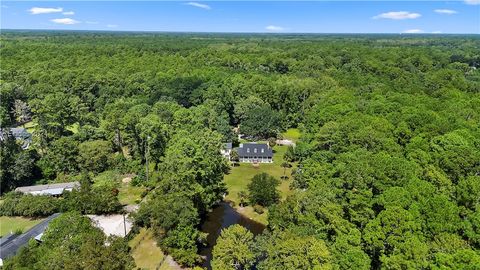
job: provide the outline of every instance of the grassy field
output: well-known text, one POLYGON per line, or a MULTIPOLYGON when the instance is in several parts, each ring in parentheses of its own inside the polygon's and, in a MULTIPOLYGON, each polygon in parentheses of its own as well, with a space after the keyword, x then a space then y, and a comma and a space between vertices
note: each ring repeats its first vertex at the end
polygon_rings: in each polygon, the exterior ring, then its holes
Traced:
MULTIPOLYGON (((274 146, 274 152, 273 163, 269 164, 260 164, 256 167, 249 163, 240 163, 240 165, 236 167, 232 167, 230 173, 223 176, 228 189, 228 194, 225 199, 228 200, 233 201, 239 211, 248 217, 265 224, 267 223, 267 217, 268 213, 266 212, 260 215, 254 212, 252 207, 249 206, 242 209, 238 208, 239 199, 238 196, 239 191, 247 191, 247 187, 254 175, 265 172, 280 180, 284 173, 284 168, 280 167, 283 162, 283 156, 288 146, 274 146)), ((286 176, 288 176, 288 180, 281 180, 281 184, 279 188, 283 199, 287 197, 290 192, 289 186, 292 180, 291 173, 294 167, 286 169, 286 176)))
POLYGON ((32 219, 21 217, 12 217, 0 216, 0 236, 3 236, 8 234, 11 232, 15 232, 20 229, 23 233, 29 229, 35 225, 41 222, 43 219, 32 219))
POLYGON ((133 204, 137 204, 140 199, 141 201, 141 194, 144 192, 145 188, 143 187, 138 187, 129 185, 131 184, 122 183, 119 188, 119 192, 118 196, 120 203, 124 205, 133 204))
POLYGON ((161 265, 160 269, 167 270, 171 269, 168 264, 164 262, 165 255, 157 245, 155 240, 151 231, 144 228, 142 228, 138 234, 129 243, 129 245, 132 249, 131 254, 135 261, 137 267, 141 269, 157 269, 157 267, 161 265))
POLYGON ((106 186, 118 188, 119 192, 118 196, 120 203, 125 205, 130 204, 137 204, 140 199, 141 201, 141 195, 145 189, 144 187, 138 187, 130 185, 130 183, 123 183, 122 180, 127 175, 123 175, 116 171, 111 170, 103 172, 98 175, 93 179, 94 183, 94 186, 106 186))
MULTIPOLYGON (((36 121, 31 121, 29 122, 28 122, 23 125, 20 126, 23 127, 30 133, 32 133, 35 131, 38 124, 36 121)), ((68 130, 75 134, 76 133, 78 133, 79 124, 77 123, 74 124, 66 128, 68 130)))
POLYGON ((289 129, 285 132, 282 134, 285 139, 287 139, 291 140, 295 142, 299 140, 301 135, 300 130, 295 128, 290 128, 292 129, 289 129))

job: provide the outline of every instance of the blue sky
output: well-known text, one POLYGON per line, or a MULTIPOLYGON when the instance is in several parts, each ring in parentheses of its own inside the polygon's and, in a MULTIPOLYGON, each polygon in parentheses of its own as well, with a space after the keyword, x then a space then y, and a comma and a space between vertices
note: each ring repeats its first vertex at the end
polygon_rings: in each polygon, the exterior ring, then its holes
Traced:
POLYGON ((143 31, 203 32, 262 32, 285 33, 452 33, 473 33, 480 34, 480 0, 434 1, 375 1, 239 1, 135 1, 1 1, 1 29, 37 29, 143 31))

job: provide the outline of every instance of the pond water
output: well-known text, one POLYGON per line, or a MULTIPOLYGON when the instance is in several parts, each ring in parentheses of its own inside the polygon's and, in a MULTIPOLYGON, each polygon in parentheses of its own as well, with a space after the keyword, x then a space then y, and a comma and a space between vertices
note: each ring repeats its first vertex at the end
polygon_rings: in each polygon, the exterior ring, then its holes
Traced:
POLYGON ((213 246, 215 245, 216 241, 220 234, 221 230, 235 224, 238 224, 244 227, 250 231, 255 235, 259 234, 265 229, 265 225, 262 224, 248 218, 239 213, 227 202, 222 202, 211 211, 207 216, 205 221, 202 226, 202 231, 208 233, 207 242, 207 246, 200 250, 200 255, 205 257, 204 264, 201 266, 211 269, 211 264, 213 246))

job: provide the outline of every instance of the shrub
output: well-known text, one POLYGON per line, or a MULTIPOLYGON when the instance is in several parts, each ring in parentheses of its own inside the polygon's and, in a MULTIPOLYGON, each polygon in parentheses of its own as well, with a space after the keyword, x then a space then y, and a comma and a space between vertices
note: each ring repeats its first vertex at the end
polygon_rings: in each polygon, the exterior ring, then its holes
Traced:
POLYGON ((255 204, 253 208, 255 212, 259 214, 263 214, 264 212, 264 208, 260 205, 257 204, 256 206, 255 204))
POLYGON ((0 215, 11 216, 19 216, 36 217, 47 216, 59 211, 58 199, 50 196, 36 195, 36 196, 28 194, 29 195, 23 195, 22 193, 14 192, 6 195, 4 202, 0 206, 0 215))

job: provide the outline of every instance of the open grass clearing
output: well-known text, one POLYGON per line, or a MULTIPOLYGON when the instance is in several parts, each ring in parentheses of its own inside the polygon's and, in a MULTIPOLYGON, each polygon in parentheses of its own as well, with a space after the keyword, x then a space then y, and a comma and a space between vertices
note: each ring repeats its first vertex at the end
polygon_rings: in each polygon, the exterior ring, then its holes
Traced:
POLYGON ((242 163, 238 166, 232 167, 229 173, 224 176, 224 180, 227 186, 228 193, 225 199, 234 202, 237 209, 246 216, 258 222, 265 224, 267 223, 267 211, 265 208, 265 213, 261 214, 255 213, 252 207, 248 206, 241 209, 239 207, 239 201, 238 193, 243 190, 243 191, 247 192, 247 186, 255 175, 264 172, 280 180, 281 184, 278 188, 284 200, 291 192, 289 187, 292 180, 291 174, 294 167, 285 169, 286 176, 289 178, 286 180, 281 180, 281 178, 284 174, 284 168, 280 166, 283 162, 283 156, 288 147, 286 146, 274 146, 274 152, 273 163, 267 164, 260 164, 256 167, 249 163, 242 163))
POLYGON ((0 216, 0 236, 4 236, 10 233, 14 233, 20 230, 21 230, 22 233, 26 231, 34 226, 44 220, 45 219, 34 219, 22 217, 14 217, 0 216))
POLYGON ((301 134, 299 129, 295 128, 290 128, 282 134, 285 140, 286 139, 291 140, 291 141, 296 142, 300 139, 301 134))
MULTIPOLYGON (((33 120, 19 126, 19 127, 23 127, 30 133, 31 133, 35 132, 38 125, 38 123, 34 120, 33 120)), ((75 123, 65 128, 75 134, 78 133, 79 125, 79 123, 75 123)))
POLYGON ((141 269, 159 269, 168 270, 172 269, 165 260, 165 255, 162 251, 157 245, 154 237, 152 231, 144 228, 142 228, 138 234, 131 240, 130 239, 129 245, 132 249, 131 254, 134 259, 136 266, 141 269))
POLYGON ((121 204, 126 205, 134 204, 138 204, 142 198, 142 196, 141 198, 142 193, 147 189, 143 187, 131 186, 130 184, 126 183, 122 183, 119 188, 119 192, 118 197, 121 204))
POLYGON ((109 170, 111 171, 106 171, 99 174, 93 179, 94 183, 94 186, 106 186, 119 189, 118 197, 121 204, 125 205, 138 204, 142 198, 141 196, 145 189, 145 187, 137 186, 132 186, 130 181, 121 181, 127 177, 130 178, 133 176, 127 176, 120 173, 114 170, 109 170))

